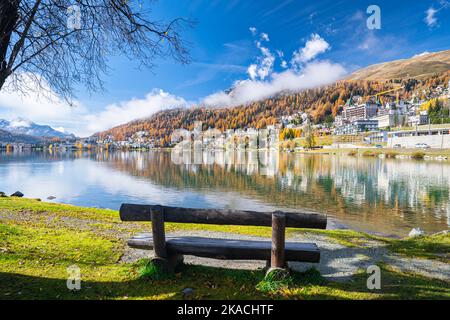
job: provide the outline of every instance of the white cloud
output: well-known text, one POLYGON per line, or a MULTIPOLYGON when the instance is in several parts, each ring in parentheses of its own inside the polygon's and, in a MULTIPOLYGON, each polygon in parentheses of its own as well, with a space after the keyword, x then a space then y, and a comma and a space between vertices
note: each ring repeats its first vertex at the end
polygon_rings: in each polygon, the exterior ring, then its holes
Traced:
POLYGON ((25 118, 37 123, 50 125, 58 131, 74 133, 80 136, 87 136, 99 131, 107 129, 139 118, 148 117, 159 111, 177 107, 184 107, 190 105, 184 99, 170 94, 162 90, 154 89, 142 99, 133 99, 115 104, 108 105, 99 112, 90 111, 87 107, 76 101, 73 106, 68 105, 65 101, 61 100, 56 93, 53 92, 45 81, 42 82, 43 89, 39 89, 33 80, 33 76, 25 74, 23 76, 28 88, 26 95, 20 93, 12 90, 4 90, 0 91, 0 118, 10 119, 14 119, 18 117, 25 118))
POLYGON ((426 11, 426 14, 425 21, 428 26, 431 27, 435 26, 437 23, 437 19, 435 16, 435 14, 439 11, 431 7, 426 11))
POLYGON ((294 92, 328 84, 341 78, 346 74, 346 70, 340 65, 326 61, 311 61, 320 54, 328 50, 331 46, 322 38, 316 34, 312 34, 310 38, 306 43, 304 47, 294 52, 292 58, 292 68, 288 70, 288 64, 283 58, 285 54, 277 49, 276 54, 281 61, 280 67, 287 70, 277 73, 272 71, 275 57, 268 48, 262 47, 260 42, 255 43, 260 50, 262 55, 257 59, 259 64, 251 64, 247 71, 250 78, 246 80, 236 82, 233 87, 233 90, 229 93, 222 91, 213 94, 203 99, 203 104, 210 107, 232 107, 267 98, 282 92, 287 91, 294 92))
POLYGON ((299 50, 294 52, 291 63, 294 67, 312 60, 318 55, 330 49, 330 45, 322 38, 317 34, 312 34, 310 39, 308 40, 303 48, 299 50))
POLYGON ((270 81, 252 80, 246 80, 235 83, 234 88, 230 94, 223 92, 218 92, 207 97, 202 101, 206 106, 215 107, 232 107, 267 98, 284 91, 298 91, 324 85, 340 79, 345 75, 346 71, 341 65, 332 63, 327 61, 315 61, 305 65, 300 74, 290 69, 280 73, 274 73, 270 81))
POLYGON ((413 58, 424 56, 429 54, 432 52, 426 51, 423 52, 419 54, 414 55, 413 58))
POLYGON ((250 27, 249 30, 253 36, 255 36, 257 32, 257 29, 254 27, 250 27))
POLYGON ((362 43, 358 46, 358 49, 363 50, 368 50, 373 49, 378 47, 379 49, 380 45, 380 40, 375 34, 371 33, 369 33, 364 39, 362 43))
MULTIPOLYGON (((18 92, 1 90, 0 95, 0 118, 12 118, 23 117, 39 123, 49 124, 58 130, 66 132, 72 132, 80 136, 86 136, 136 119, 149 117, 158 111, 181 107, 188 107, 193 104, 182 98, 159 89, 154 89, 143 98, 135 98, 125 101, 108 105, 98 111, 94 111, 75 100, 75 107, 69 105, 58 97, 45 82, 42 83, 49 99, 44 99, 38 90, 27 90, 28 95, 22 97, 18 92)), ((312 34, 310 39, 306 42, 305 47, 294 52, 292 57, 293 67, 289 70, 283 51, 275 51, 274 55, 270 49, 262 45, 260 41, 256 41, 256 45, 261 53, 256 62, 251 64, 247 70, 250 79, 236 82, 231 93, 218 92, 202 99, 201 103, 208 106, 221 107, 235 106, 270 97, 284 91, 298 91, 327 84, 341 78, 346 72, 342 66, 328 61, 320 61, 314 60, 319 54, 328 50, 331 46, 317 34, 312 34), (274 65, 276 58, 280 59, 280 66, 285 70, 278 73, 274 72, 274 65)), ((256 33, 257 29, 251 26, 250 31, 256 33)), ((31 74, 29 82, 35 77, 31 74)))
POLYGON ((270 41, 269 37, 267 33, 261 33, 260 36, 262 41, 266 41, 268 42, 270 41))
POLYGON ((256 79, 257 75, 257 70, 258 66, 256 64, 252 64, 248 67, 247 72, 249 75, 251 79, 256 79))
POLYGON ((85 116, 88 131, 92 133, 104 130, 140 118, 148 117, 159 111, 175 108, 188 106, 188 102, 182 98, 176 96, 159 89, 155 89, 146 95, 144 99, 133 99, 116 104, 107 105, 104 110, 98 113, 90 114, 85 116))
POLYGON ((263 80, 269 76, 273 69, 273 66, 275 61, 275 57, 268 48, 262 46, 260 42, 256 42, 257 46, 261 53, 261 56, 257 58, 259 64, 251 64, 247 70, 247 72, 252 80, 260 79, 263 80))
POLYGON ((7 82, 6 87, 0 91, 0 118, 13 119, 19 117, 28 119, 38 123, 49 124, 55 127, 71 128, 67 131, 73 130, 82 125, 82 115, 86 113, 88 109, 76 100, 72 106, 65 101, 59 98, 57 94, 51 90, 47 82, 35 75, 24 73, 22 74, 15 74, 23 80, 21 87, 25 93, 20 93, 10 86, 10 81, 7 82), (41 87, 38 86, 36 80, 41 80, 41 87))

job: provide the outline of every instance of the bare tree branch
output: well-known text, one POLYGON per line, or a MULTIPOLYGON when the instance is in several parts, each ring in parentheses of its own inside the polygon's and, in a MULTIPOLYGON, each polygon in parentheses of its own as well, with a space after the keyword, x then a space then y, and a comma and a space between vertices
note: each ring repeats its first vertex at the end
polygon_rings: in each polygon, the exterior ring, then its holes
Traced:
POLYGON ((180 32, 194 24, 190 19, 177 18, 165 23, 151 18, 150 9, 150 0, 142 9, 136 0, 0 0, 0 90, 5 90, 6 83, 15 90, 26 90, 25 78, 44 82, 54 91, 68 101, 73 100, 75 88, 82 84, 90 91, 102 90, 103 86, 102 76, 108 72, 108 60, 115 55, 122 54, 151 69, 157 57, 170 57, 182 63, 190 63, 188 45, 182 38, 180 32), (30 75, 24 78, 20 75, 30 75))

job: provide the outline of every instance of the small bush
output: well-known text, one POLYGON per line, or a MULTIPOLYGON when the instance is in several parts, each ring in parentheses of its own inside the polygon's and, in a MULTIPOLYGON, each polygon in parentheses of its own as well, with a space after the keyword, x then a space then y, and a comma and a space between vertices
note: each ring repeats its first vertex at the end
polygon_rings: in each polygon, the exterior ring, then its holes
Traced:
POLYGON ((366 157, 377 157, 378 155, 378 153, 374 151, 370 150, 365 150, 367 151, 364 151, 362 155, 366 157))
POLYGON ((140 278, 154 280, 162 280, 170 278, 173 276, 172 274, 167 272, 162 269, 162 267, 146 259, 140 262, 140 266, 139 273, 140 278))
POLYGON ((287 140, 289 141, 284 141, 281 146, 282 146, 283 149, 291 150, 292 151, 294 150, 296 146, 296 142, 292 140, 287 140))
POLYGON ((357 150, 351 150, 350 152, 349 150, 348 156, 357 156, 358 152, 357 150))
POLYGON ((397 152, 393 151, 389 151, 385 153, 385 157, 388 158, 395 158, 398 154, 397 152))
POLYGON ((425 152, 419 151, 415 151, 417 152, 413 152, 411 156, 414 159, 423 159, 425 156, 425 152))
POLYGON ((276 269, 267 274, 263 280, 257 284, 256 289, 264 293, 275 293, 280 290, 301 286, 320 285, 325 285, 326 281, 317 269, 312 268, 303 272, 299 272, 283 270, 276 269))
POLYGON ((262 281, 257 284, 256 289, 264 293, 275 292, 281 289, 287 288, 293 285, 294 280, 291 274, 285 270, 275 269, 266 275, 262 281))

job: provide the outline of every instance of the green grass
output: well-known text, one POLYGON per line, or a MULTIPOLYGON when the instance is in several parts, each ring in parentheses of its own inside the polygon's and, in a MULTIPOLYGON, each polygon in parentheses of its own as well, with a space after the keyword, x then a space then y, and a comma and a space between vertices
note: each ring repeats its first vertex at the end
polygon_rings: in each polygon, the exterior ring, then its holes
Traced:
MULTIPOLYGON (((316 146, 328 146, 333 144, 333 136, 331 135, 328 135, 324 136, 316 136, 315 138, 316 146)), ((306 147, 306 138, 296 138, 295 140, 299 146, 304 147, 306 147)))
MULTIPOLYGON (((419 299, 450 298, 450 289, 447 282, 427 278, 414 274, 403 273, 382 264, 382 289, 378 291, 369 291, 366 286, 367 276, 363 269, 350 282, 334 282, 324 279, 317 270, 312 269, 302 273, 294 272, 285 277, 265 276, 264 270, 235 270, 202 266, 187 265, 170 276, 164 275, 146 259, 127 264, 121 260, 126 248, 125 238, 112 231, 119 227, 124 232, 134 232, 134 224, 131 230, 123 226, 131 223, 120 223, 117 211, 83 208, 58 204, 51 204, 28 199, 0 198, 0 299, 183 299, 182 291, 186 288, 194 288, 194 299, 401 299, 408 298, 419 299), (81 272, 81 291, 71 291, 66 288, 68 274, 67 267, 77 265, 81 272)), ((391 250, 405 255, 429 258, 448 259, 449 235, 401 240, 378 238, 354 231, 340 230, 289 230, 289 234, 304 232, 320 235, 347 246, 363 248, 370 241, 385 241, 391 250)), ((270 236, 270 228, 259 228, 169 224, 169 230, 187 230, 191 228, 265 236, 270 236)))
MULTIPOLYGON (((365 152, 367 152, 367 155, 374 156, 374 155, 385 154, 385 155, 394 153, 399 156, 413 157, 412 156, 416 151, 425 152, 424 156, 435 157, 446 157, 450 160, 450 149, 430 149, 422 150, 412 149, 408 149, 400 148, 402 149, 386 148, 362 148, 358 150, 347 148, 331 148, 329 149, 303 150, 302 149, 302 153, 309 153, 314 154, 321 153, 319 154, 341 155, 345 155, 356 156, 365 152)), ((400 158, 399 161, 403 161, 400 158)))
POLYGON ((138 261, 138 265, 141 265, 139 269, 139 274, 140 278, 145 279, 156 280, 160 280, 169 279, 173 278, 174 274, 172 273, 165 272, 161 266, 153 263, 153 262, 145 259, 138 261))
POLYGON ((384 239, 388 244, 388 248, 392 251, 406 256, 430 259, 436 259, 450 264, 450 235, 439 234, 439 235, 410 238, 402 239, 384 239))
POLYGON ((423 159, 425 157, 426 153, 422 151, 416 151, 412 153, 411 156, 414 159, 423 159))
POLYGON ((378 157, 380 153, 379 151, 368 149, 370 150, 365 150, 362 154, 362 156, 367 157, 378 157))
POLYGON ((320 272, 313 268, 312 268, 304 272, 296 272, 292 271, 288 272, 279 269, 275 269, 270 272, 256 285, 256 289, 261 292, 268 294, 273 294, 282 293, 288 290, 294 289, 301 286, 312 286, 316 285, 321 286, 327 284, 327 281, 321 276, 320 272))

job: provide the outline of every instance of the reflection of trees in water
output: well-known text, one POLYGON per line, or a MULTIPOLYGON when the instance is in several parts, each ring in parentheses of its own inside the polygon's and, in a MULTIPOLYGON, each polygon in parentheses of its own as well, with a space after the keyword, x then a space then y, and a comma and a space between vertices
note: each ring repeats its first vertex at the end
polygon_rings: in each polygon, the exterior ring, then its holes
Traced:
POLYGON ((447 227, 450 209, 449 202, 449 189, 450 165, 441 163, 359 158, 340 156, 280 154, 278 160, 278 171, 272 176, 258 174, 258 167, 250 166, 245 164, 175 165, 167 152, 151 153, 125 153, 119 152, 96 156, 96 160, 105 161, 112 164, 115 168, 133 175, 147 178, 153 182, 164 186, 182 190, 189 189, 223 191, 235 191, 271 204, 291 208, 306 208, 330 213, 335 216, 365 221, 369 223, 396 225, 439 225, 443 228, 447 227))
POLYGON ((64 161, 71 160, 88 156, 90 152, 67 152, 47 150, 43 151, 34 151, 26 149, 22 151, 13 151, 9 152, 5 151, 0 151, 0 162, 8 162, 12 161, 17 162, 28 162, 45 161, 49 162, 56 161, 64 161))

